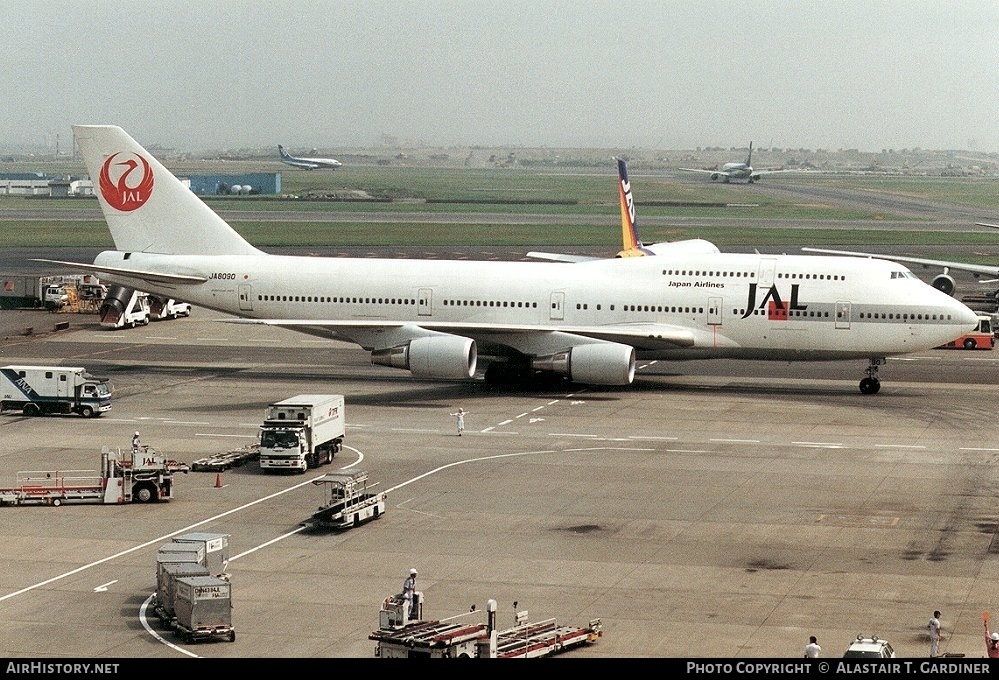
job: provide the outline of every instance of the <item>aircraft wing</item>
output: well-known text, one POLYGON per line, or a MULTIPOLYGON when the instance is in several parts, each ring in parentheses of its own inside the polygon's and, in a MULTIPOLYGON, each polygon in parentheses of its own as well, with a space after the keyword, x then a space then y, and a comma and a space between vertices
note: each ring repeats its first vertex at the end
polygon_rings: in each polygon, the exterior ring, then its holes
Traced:
POLYGON ((82 263, 44 259, 32 258, 31 261, 63 265, 81 269, 88 272, 94 271, 113 276, 119 276, 134 280, 146 281, 156 283, 176 285, 188 285, 204 283, 208 277, 191 275, 173 274, 96 265, 92 263, 82 263))
POLYGON ((999 277, 999 266, 993 266, 979 265, 960 262, 946 261, 912 257, 837 250, 808 247, 803 247, 802 251, 827 254, 874 258, 892 261, 919 264, 927 266, 934 266, 977 274, 999 277))
POLYGON ((406 327, 410 329, 412 338, 427 335, 421 331, 428 331, 468 337, 490 344, 498 344, 517 348, 516 338, 537 335, 559 334, 571 340, 571 335, 633 346, 637 349, 658 349, 693 346, 695 340, 692 331, 686 328, 665 324, 643 323, 596 326, 514 325, 510 324, 424 321, 417 323, 407 321, 389 322, 383 320, 361 321, 298 319, 270 319, 232 318, 218 320, 226 323, 276 326, 308 334, 324 337, 334 336, 353 337, 352 331, 368 334, 376 332, 394 331, 393 338, 407 335, 406 327))
POLYGON ((527 257, 544 260, 551 261, 573 263, 604 259, 599 257, 593 256, 577 255, 557 253, 550 253, 531 251, 526 254, 527 257))
POLYGON ((729 173, 719 170, 715 170, 687 168, 677 168, 682 171, 699 173, 711 175, 723 176, 727 176, 729 173))

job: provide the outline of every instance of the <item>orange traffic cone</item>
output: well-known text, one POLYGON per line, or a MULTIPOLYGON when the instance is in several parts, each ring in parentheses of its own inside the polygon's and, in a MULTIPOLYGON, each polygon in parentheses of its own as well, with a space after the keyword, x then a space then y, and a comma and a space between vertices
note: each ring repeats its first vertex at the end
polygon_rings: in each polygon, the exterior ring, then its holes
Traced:
POLYGON ((219 472, 216 477, 215 488, 222 488, 221 473, 219 472))

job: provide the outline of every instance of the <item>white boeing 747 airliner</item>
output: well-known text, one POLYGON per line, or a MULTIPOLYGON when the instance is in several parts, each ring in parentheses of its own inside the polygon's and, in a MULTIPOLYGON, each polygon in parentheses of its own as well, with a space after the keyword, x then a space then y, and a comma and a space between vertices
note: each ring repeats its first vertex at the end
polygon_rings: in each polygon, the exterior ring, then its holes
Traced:
POLYGON ((663 254, 656 257, 609 258, 575 263, 336 258, 268 255, 251 245, 118 126, 78 125, 73 131, 90 175, 98 181, 98 196, 116 248, 99 254, 93 264, 46 260, 97 272, 116 283, 241 317, 233 321, 278 326, 318 336, 350 341, 370 351, 372 363, 408 370, 414 377, 428 379, 468 379, 474 377, 480 355, 491 360, 485 376, 489 382, 552 373, 585 384, 628 385, 634 380, 636 359, 868 360, 869 364, 859 389, 867 395, 879 391, 878 368, 886 358, 934 348, 974 328, 977 317, 967 306, 924 283, 902 265, 882 260, 827 256, 696 253, 663 254))

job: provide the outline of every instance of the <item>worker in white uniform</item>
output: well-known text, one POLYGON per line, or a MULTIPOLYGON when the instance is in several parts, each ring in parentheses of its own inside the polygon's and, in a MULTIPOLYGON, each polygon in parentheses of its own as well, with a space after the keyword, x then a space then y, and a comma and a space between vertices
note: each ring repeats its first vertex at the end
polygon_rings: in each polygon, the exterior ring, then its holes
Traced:
POLYGON ((927 625, 930 638, 930 657, 937 657, 939 644, 942 637, 940 630, 941 624, 940 619, 941 611, 934 611, 932 616, 927 625))
POLYGON ((462 435, 464 428, 464 417, 466 413, 461 407, 455 412, 454 412, 449 415, 456 417, 457 431, 458 436, 462 435))
POLYGON ((415 568, 410 568, 408 576, 404 582, 403 589, 403 597, 405 601, 405 618, 407 622, 416 618, 416 613, 413 605, 414 599, 416 578, 418 573, 415 568))

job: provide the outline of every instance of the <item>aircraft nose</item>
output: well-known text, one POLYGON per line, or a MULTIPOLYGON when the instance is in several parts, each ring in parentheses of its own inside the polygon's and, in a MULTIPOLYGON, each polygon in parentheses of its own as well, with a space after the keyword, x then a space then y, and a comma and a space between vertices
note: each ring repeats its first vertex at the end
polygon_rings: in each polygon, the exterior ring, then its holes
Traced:
POLYGON ((958 300, 953 299, 953 316, 958 323, 969 325, 969 330, 975 328, 978 322, 977 313, 958 300))

